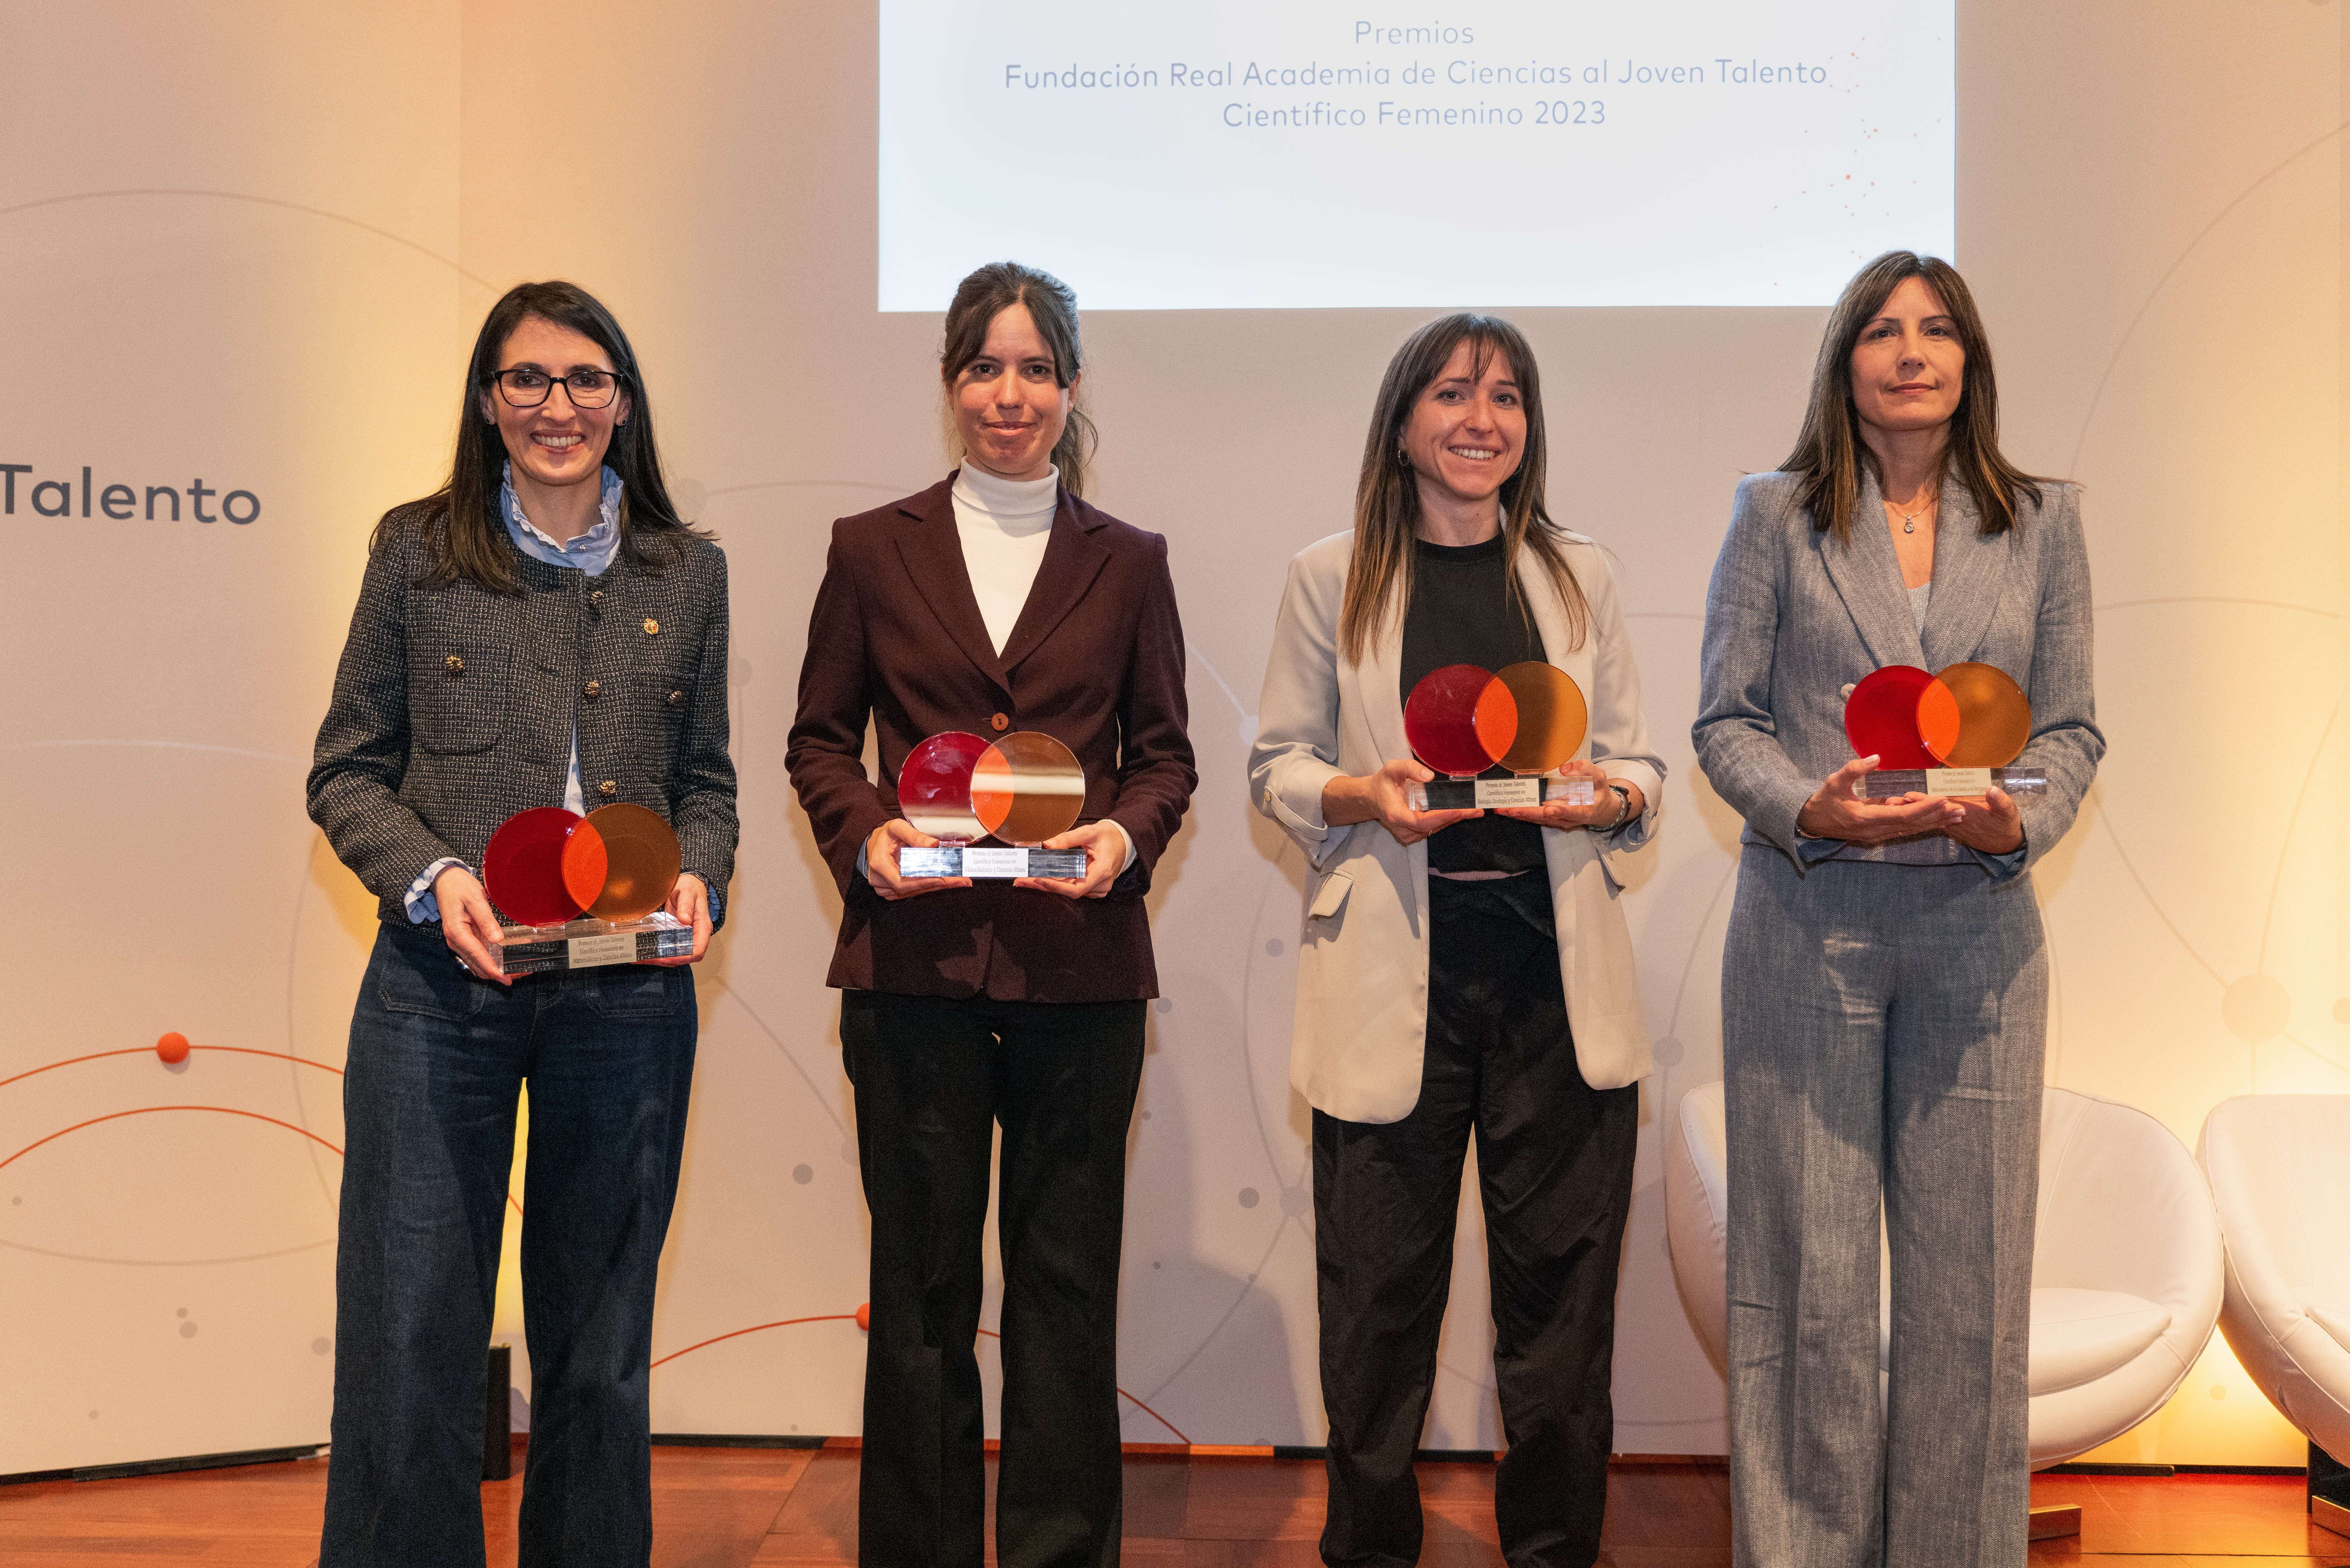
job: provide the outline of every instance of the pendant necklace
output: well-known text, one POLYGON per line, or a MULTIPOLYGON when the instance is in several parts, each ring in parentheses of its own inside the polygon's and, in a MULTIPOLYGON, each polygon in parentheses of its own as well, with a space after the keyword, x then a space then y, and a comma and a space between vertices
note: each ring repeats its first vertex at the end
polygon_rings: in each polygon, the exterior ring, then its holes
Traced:
POLYGON ((1930 509, 1936 501, 1929 500, 1927 504, 1919 507, 1913 513, 1902 514, 1897 505, 1893 508, 1903 520, 1902 531, 1908 535, 1914 535, 1916 531, 1916 518, 1930 509))

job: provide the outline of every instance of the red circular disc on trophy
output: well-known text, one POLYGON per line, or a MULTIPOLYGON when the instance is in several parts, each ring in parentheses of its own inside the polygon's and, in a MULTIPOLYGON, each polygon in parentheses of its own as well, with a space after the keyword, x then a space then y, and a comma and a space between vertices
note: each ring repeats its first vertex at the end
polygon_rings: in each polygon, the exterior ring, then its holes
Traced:
POLYGON ((971 774, 970 798, 972 812, 988 833, 1008 845, 1034 846, 1070 829, 1082 813, 1086 789, 1082 770, 1072 751, 1057 739, 1039 732, 1014 732, 986 747, 971 774))
MULTIPOLYGON (((571 846, 583 846, 592 838, 599 846, 591 858, 605 868, 598 888, 588 902, 587 912, 598 919, 617 923, 640 919, 664 905, 681 870, 681 851, 674 831, 657 812, 632 803, 615 803, 592 811, 572 836, 571 846)), ((567 846, 564 864, 568 880, 574 853, 579 854, 584 872, 591 852, 567 846)))
POLYGON ((1936 675, 1934 685, 1940 696, 1930 691, 1920 698, 1919 722, 1926 744, 1942 764, 1951 767, 2005 767, 2020 754, 2031 737, 2031 712, 2028 696, 2012 678, 1994 666, 1977 661, 1950 665, 1936 675), (1929 703, 1936 710, 1929 725, 1929 703))
POLYGON ((1919 732, 1920 698, 1936 679, 1925 670, 1905 665, 1892 665, 1876 670, 1856 685, 1845 706, 1844 725, 1856 756, 1878 755, 1883 770, 1929 769, 1940 764, 1925 745, 1919 732))
POLYGON ((585 819, 560 807, 531 808, 509 817, 490 838, 484 854, 484 878, 493 902, 508 915, 528 927, 558 925, 577 918, 585 907, 572 898, 565 880, 563 857, 573 830, 585 819))
POLYGON ((1509 691, 1514 702, 1515 734, 1497 760, 1513 773, 1529 774, 1551 773, 1581 753, 1588 723, 1587 705, 1579 686, 1565 671, 1539 659, 1509 665, 1496 674, 1496 683, 1509 691))
POLYGON ((897 784, 898 801, 910 824, 924 835, 950 842, 967 842, 983 836, 986 830, 973 814, 972 799, 973 770, 990 744, 975 733, 946 732, 927 738, 910 750, 900 768, 897 784))
POLYGON ((1416 683, 1404 704, 1405 737, 1418 759, 1439 773, 1456 778, 1474 777, 1511 751, 1518 729, 1517 706, 1509 688, 1490 672, 1475 665, 1457 664, 1433 670, 1416 683))

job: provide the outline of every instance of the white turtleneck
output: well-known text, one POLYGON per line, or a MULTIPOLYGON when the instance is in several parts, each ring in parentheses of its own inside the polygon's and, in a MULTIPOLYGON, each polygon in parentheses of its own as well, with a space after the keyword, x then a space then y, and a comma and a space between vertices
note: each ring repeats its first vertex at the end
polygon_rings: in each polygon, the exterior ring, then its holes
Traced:
POLYGON ((1000 655, 1009 641, 1046 551, 1058 497, 1058 468, 1034 481, 1015 481, 990 472, 966 459, 951 488, 951 500, 966 570, 993 649, 1000 655))

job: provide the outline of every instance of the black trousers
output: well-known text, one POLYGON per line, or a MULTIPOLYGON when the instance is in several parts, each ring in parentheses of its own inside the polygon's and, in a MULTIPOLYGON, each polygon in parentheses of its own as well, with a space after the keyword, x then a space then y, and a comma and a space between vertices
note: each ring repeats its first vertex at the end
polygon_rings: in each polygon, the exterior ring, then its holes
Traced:
POLYGON ((1598 1553, 1612 1428, 1611 1356, 1620 1245, 1629 1204, 1638 1121, 1638 1087, 1595 1091, 1580 1076, 1567 1021, 1555 939, 1536 925, 1549 915, 1516 908, 1528 889, 1432 877, 1430 1009, 1421 1096, 1409 1115, 1395 1124, 1352 1123, 1315 1112, 1313 1136, 1322 1382, 1328 1422, 1328 1508, 1321 1556, 1331 1565, 1410 1565, 1419 1560, 1423 1526, 1413 1463, 1430 1400, 1449 1284, 1461 1170, 1472 1127, 1477 1140, 1496 1339, 1495 1368, 1507 1449, 1494 1484, 1500 1544, 1512 1568, 1588 1568, 1598 1553))
POLYGON ((1099 1568, 1118 1563, 1122 1497, 1115 1331, 1127 1141, 1145 1050, 1143 1002, 1051 1004, 846 992, 841 1023, 845 1064, 854 1085, 860 1167, 872 1224, 870 1303, 859 1506, 859 1563, 883 1568, 979 1568, 983 1557, 983 1413, 976 1350, 993 1127, 1003 1128, 997 1223, 1005 1287, 1000 1324, 1003 1383, 995 1545, 1002 1568, 1099 1568))

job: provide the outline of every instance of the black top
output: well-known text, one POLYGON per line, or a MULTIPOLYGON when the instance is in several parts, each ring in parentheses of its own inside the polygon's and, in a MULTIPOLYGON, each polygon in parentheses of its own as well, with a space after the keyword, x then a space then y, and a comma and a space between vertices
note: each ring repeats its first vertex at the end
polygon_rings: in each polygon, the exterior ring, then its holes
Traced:
MULTIPOLYGON (((1495 672, 1512 664, 1547 657, 1522 597, 1513 603, 1506 589, 1503 538, 1496 537, 1475 545, 1447 546, 1417 540, 1412 587, 1400 641, 1400 694, 1406 701, 1417 682, 1435 669, 1465 662, 1495 672)), ((1530 870, 1545 866, 1541 827, 1490 813, 1441 830, 1427 841, 1430 871, 1530 870)), ((1496 765, 1483 776, 1508 777, 1508 772, 1496 765)))

